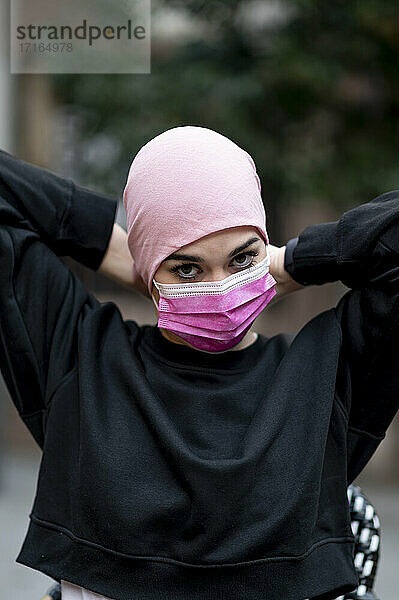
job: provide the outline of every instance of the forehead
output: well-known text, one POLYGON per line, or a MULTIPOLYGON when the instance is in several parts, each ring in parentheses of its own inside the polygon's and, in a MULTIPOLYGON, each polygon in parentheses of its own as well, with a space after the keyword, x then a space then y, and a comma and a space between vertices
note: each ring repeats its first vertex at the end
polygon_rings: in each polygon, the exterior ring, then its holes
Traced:
POLYGON ((165 258, 161 264, 166 265, 172 260, 183 261, 181 260, 203 263, 214 260, 215 258, 224 260, 226 256, 230 258, 244 251, 248 248, 254 249, 256 244, 265 243, 263 236, 255 227, 249 226, 241 227, 229 228, 229 231, 225 230, 216 232, 211 235, 207 235, 191 244, 183 246, 165 258), (240 231, 232 231, 232 229, 236 230, 240 231))
POLYGON ((227 251, 232 250, 234 246, 238 245, 247 241, 251 237, 258 237, 262 239, 260 232, 255 226, 236 226, 217 231, 206 235, 191 243, 183 246, 175 252, 185 251, 184 252, 202 251, 218 249, 218 250, 223 249, 227 251))

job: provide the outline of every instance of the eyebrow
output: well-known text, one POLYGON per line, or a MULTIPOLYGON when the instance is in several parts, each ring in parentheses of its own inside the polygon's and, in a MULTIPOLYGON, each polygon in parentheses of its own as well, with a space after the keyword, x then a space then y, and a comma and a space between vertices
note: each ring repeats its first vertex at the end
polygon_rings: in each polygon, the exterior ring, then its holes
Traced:
MULTIPOLYGON (((205 262, 203 258, 199 256, 180 253, 173 253, 164 259, 164 261, 169 260, 189 260, 202 263, 205 262)), ((261 241, 259 237, 253 237, 247 240, 247 241, 230 252, 228 256, 231 257, 238 253, 242 251, 249 246, 258 241, 261 241)))

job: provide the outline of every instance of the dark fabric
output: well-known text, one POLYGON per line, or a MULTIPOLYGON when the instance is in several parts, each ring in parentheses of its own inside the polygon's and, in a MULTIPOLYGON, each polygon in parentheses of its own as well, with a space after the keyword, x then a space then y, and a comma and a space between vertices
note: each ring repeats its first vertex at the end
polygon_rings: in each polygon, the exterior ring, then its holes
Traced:
MULTIPOLYGON (((375 508, 359 486, 350 483, 347 490, 349 504, 350 508, 351 526, 355 537, 354 556, 354 562, 359 579, 359 584, 358 589, 341 596, 339 600, 377 600, 373 591, 374 583, 381 553, 380 541, 381 529, 379 516, 375 508)), ((54 600, 61 600, 61 584, 57 583, 47 590, 47 594, 54 600)))
POLYGON ((340 324, 343 342, 337 378, 337 391, 344 410, 348 417, 348 477, 350 483, 360 473, 382 440, 399 407, 399 352, 396 342, 399 331, 399 189, 383 194, 366 203, 346 211, 338 221, 307 226, 299 236, 298 241, 293 250, 293 266, 291 276, 304 285, 319 284, 340 279, 350 290, 344 294, 334 309, 340 324))
POLYGON ((298 242, 299 238, 298 236, 288 240, 285 245, 286 247, 284 255, 284 267, 291 276, 294 270, 293 251, 298 242))
POLYGON ((255 343, 242 350, 210 355, 166 340, 156 326, 124 319, 114 302, 99 303, 58 257, 66 254, 94 269, 98 268, 109 243, 118 201, 80 188, 70 182, 1 152, 0 156, 0 365, 13 403, 44 452, 29 525, 17 562, 119 600, 168 598, 272 600, 332 599, 358 586, 353 560, 353 541, 346 487, 367 464, 398 409, 398 355, 395 343, 398 333, 399 264, 398 192, 392 192, 345 213, 338 222, 308 226, 300 235, 293 252, 294 276, 310 285, 339 278, 352 287, 335 306, 315 316, 298 332, 259 337, 255 343))
POLYGON ((44 441, 44 422, 52 394, 62 379, 76 365, 77 335, 80 320, 84 314, 88 317, 100 303, 86 290, 79 279, 58 257, 63 255, 72 257, 89 268, 97 269, 103 259, 112 231, 118 200, 92 192, 54 174, 25 162, 4 151, 0 151, 0 360, 1 370, 12 399, 21 417, 41 448, 44 441))

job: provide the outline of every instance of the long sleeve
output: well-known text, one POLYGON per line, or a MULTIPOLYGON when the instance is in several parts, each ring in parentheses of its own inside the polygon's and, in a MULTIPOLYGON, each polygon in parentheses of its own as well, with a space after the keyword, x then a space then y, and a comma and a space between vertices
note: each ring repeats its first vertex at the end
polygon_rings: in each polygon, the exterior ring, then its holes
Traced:
POLYGON ((337 394, 346 412, 348 420, 347 454, 348 460, 348 484, 360 473, 384 437, 399 408, 399 349, 397 343, 399 336, 399 189, 383 194, 366 203, 357 206, 343 213, 337 221, 310 225, 296 238, 289 240, 286 245, 285 268, 295 280, 303 285, 318 285, 339 280, 350 289, 338 302, 334 309, 342 331, 342 345, 337 376, 337 394))
POLYGON ((63 378, 75 365, 78 324, 83 307, 93 311, 99 303, 85 288, 79 279, 58 256, 69 256, 91 269, 98 270, 107 249, 114 223, 118 199, 99 194, 77 185, 72 180, 62 178, 48 171, 25 162, 4 151, 0 151, 0 368, 12 400, 19 414, 38 444, 42 447, 44 438, 44 414, 51 401, 51 397, 63 378))

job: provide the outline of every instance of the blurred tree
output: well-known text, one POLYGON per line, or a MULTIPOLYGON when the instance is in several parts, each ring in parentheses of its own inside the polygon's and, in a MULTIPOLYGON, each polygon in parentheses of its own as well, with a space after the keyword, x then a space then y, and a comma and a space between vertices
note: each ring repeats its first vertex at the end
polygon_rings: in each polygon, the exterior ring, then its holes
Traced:
POLYGON ((166 129, 179 125, 192 124, 210 127, 231 138, 253 156, 262 182, 262 193, 273 231, 278 235, 282 204, 312 200, 329 203, 342 210, 399 186, 398 114, 399 110, 399 13, 397 0, 328 1, 292 0, 271 1, 231 0, 153 0, 153 17, 167 10, 178 10, 197 26, 193 33, 180 39, 173 35, 152 35, 152 73, 148 75, 53 75, 53 81, 60 103, 69 105, 80 116, 76 149, 76 166, 81 182, 121 196, 130 163, 138 149, 151 138, 166 129), (98 147, 105 149, 106 160, 94 161, 98 147))

